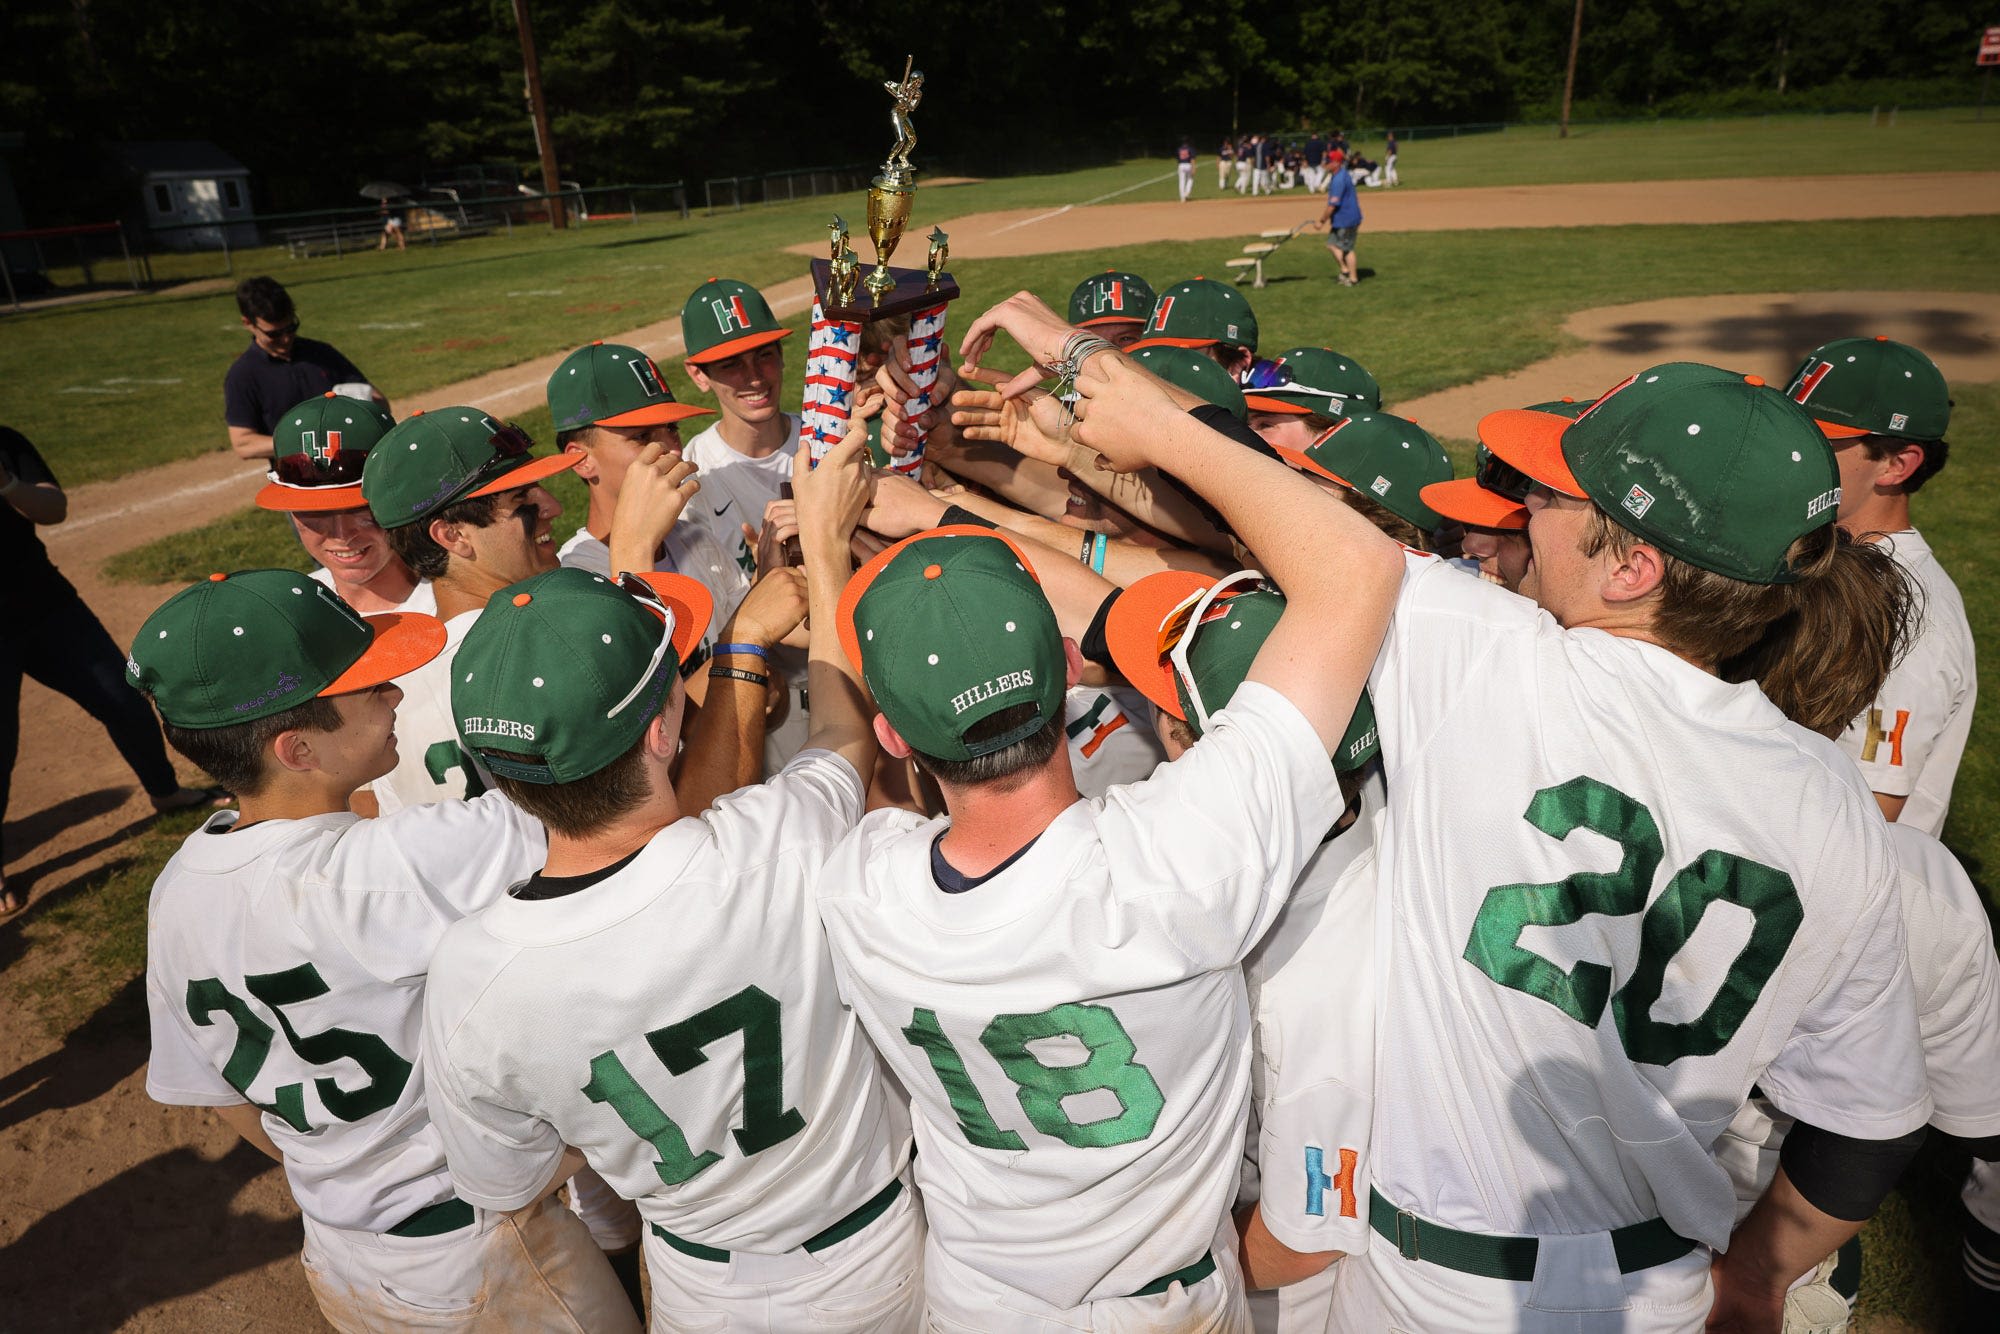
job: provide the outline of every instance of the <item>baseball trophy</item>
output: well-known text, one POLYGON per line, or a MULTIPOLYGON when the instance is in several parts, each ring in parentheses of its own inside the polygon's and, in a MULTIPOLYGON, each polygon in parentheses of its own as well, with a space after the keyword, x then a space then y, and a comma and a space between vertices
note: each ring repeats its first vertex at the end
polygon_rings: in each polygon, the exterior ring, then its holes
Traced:
MULTIPOLYGON (((867 193, 867 228, 877 262, 865 277, 850 242, 847 222, 837 214, 829 225, 829 256, 810 263, 815 288, 805 381, 804 428, 815 462, 845 434, 856 384, 859 337, 863 324, 909 316, 908 345, 917 392, 906 408, 911 419, 929 409, 941 357, 947 305, 960 291, 944 267, 949 255, 948 236, 933 227, 924 269, 892 268, 889 263, 909 222, 916 194, 916 176, 909 159, 918 139, 910 116, 922 97, 924 76, 907 56, 903 79, 883 84, 893 100, 891 119, 896 141, 867 193)), ((891 466, 897 472, 915 473, 922 463, 922 442, 909 455, 895 456, 891 466)))

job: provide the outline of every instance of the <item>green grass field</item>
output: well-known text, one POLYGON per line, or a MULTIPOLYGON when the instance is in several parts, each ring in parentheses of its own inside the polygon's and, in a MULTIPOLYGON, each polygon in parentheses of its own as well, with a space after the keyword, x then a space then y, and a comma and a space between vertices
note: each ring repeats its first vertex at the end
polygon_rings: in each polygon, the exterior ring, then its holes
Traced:
MULTIPOLYGON (((1377 276, 1350 293, 1333 287, 1317 246, 1288 247, 1269 267, 1270 286, 1254 295, 1266 348, 1328 342, 1366 362, 1394 403, 1524 366, 1567 347, 1563 320, 1577 309, 1670 296, 1854 288, 2000 290, 2000 228, 1985 219, 1385 235, 1371 238, 1362 260, 1377 276)), ((396 396, 677 313, 684 291, 712 271, 766 283, 799 272, 781 246, 812 237, 828 212, 861 215, 852 196, 723 216, 595 228, 567 238, 528 235, 274 269, 295 290, 310 333, 331 338, 396 396)), ((42 313, 0 325, 0 375, 14 389, 6 418, 35 437, 71 483, 213 448, 220 439, 217 382, 241 340, 227 293, 123 300, 42 313), (126 395, 61 394, 60 388, 104 373, 114 347, 117 376, 182 379, 126 395)), ((1403 163, 1414 187, 1554 180, 1851 171, 1857 142, 1885 149, 1897 169, 2000 168, 2000 132, 1957 115, 1902 116, 1895 130, 1870 131, 1866 116, 1585 129, 1565 146, 1539 130, 1410 144, 1403 163)), ((60 975, 15 973, 12 992, 61 1030, 115 993, 137 967, 146 887, 173 840, 149 837, 124 848, 116 866, 26 925, 28 949, 57 948, 77 963, 60 975)), ((1960 585, 1983 657, 2000 655, 2000 552, 1989 518, 2000 492, 2000 384, 1956 385, 1951 468, 1918 499, 1917 518, 1960 585)), ((1942 1328, 1956 1304, 1956 1221, 1949 1165, 1926 1159, 1871 1226, 1860 1328, 1942 1328)), ((248 509, 199 530, 115 558, 106 569, 115 577, 173 584, 217 568, 302 562, 283 520, 248 509)), ((1947 840, 1993 901, 2000 874, 2000 705, 1989 691, 1961 769, 1947 840)), ((1081 201, 1159 174, 1161 163, 1130 163, 1100 171, 944 188, 924 197, 926 216, 1081 201)), ((1055 301, 1110 256, 1095 252, 992 262, 962 255, 952 265, 968 295, 964 311, 1024 286, 1055 301)), ((1191 242, 1118 251, 1117 262, 1158 280, 1212 268, 1233 246, 1191 242)), ((581 486, 565 476, 554 487, 568 510, 557 530, 565 536, 582 516, 581 486)), ((545 409, 518 419, 546 445, 551 433, 545 409)), ((1463 466, 1470 442, 1448 441, 1463 466)), ((676 392, 690 389, 673 365, 676 392)))

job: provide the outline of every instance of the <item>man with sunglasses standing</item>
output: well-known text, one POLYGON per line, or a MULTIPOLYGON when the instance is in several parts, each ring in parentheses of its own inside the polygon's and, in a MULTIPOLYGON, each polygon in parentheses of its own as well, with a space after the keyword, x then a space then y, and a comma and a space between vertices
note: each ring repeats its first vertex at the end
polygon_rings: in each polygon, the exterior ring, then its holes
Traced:
POLYGON ((298 403, 334 390, 371 400, 388 409, 388 401, 350 360, 328 343, 297 337, 301 322, 287 290, 272 278, 261 276, 246 279, 237 287, 236 298, 242 324, 253 340, 230 367, 224 381, 225 415, 231 449, 243 459, 266 459, 273 455, 273 432, 282 415, 298 403))
POLYGON ((525 433, 469 406, 414 413, 386 434, 369 453, 360 486, 364 500, 398 556, 419 576, 432 581, 439 616, 445 623, 447 644, 437 659, 397 681, 404 697, 397 711, 398 763, 373 785, 382 815, 411 805, 476 796, 490 785, 474 760, 461 749, 449 701, 450 658, 494 591, 558 566, 551 526, 562 507, 539 483, 577 465, 577 454, 531 457, 532 441, 525 433))

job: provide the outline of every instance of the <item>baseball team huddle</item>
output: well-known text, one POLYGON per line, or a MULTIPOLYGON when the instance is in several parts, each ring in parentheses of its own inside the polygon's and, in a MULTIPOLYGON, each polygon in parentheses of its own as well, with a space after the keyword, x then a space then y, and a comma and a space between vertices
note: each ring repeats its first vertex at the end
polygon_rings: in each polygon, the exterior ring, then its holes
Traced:
MULTIPOLYGON (((236 794, 166 865, 149 903, 150 1096, 206 1108, 282 1165, 303 1217, 308 1282, 334 1328, 625 1331, 1840 1331, 1860 1277, 1855 1237, 1931 1135, 1972 1160, 1963 1264, 1975 1312, 2000 1294, 2000 971, 1981 895, 1938 838, 1973 715, 1974 645, 1958 592, 1911 522, 1911 497, 1946 463, 1947 384, 1920 350, 1863 333, 1811 350, 1787 385, 1691 362, 1648 366, 1598 394, 1491 411, 1468 479, 1350 355, 1313 345, 1260 356, 1257 316, 1239 288, 1110 271, 1083 279, 1062 312, 1023 292, 977 315, 926 399, 895 321, 866 326, 852 430, 814 464, 785 398, 787 330, 751 285, 710 278, 684 304, 685 372, 713 407, 680 402, 643 350, 601 342, 571 352, 547 381, 555 450, 474 406, 392 415, 344 358, 333 390, 231 427, 271 458, 259 505, 288 519, 319 570, 215 573, 170 597, 140 628, 126 665, 176 749, 236 794), (589 495, 582 527, 558 548, 548 479, 571 470, 589 495), (1003 333, 1032 363, 1016 374, 990 360, 1003 333)), ((288 307, 244 307, 256 356, 288 363, 298 322, 288 307)))

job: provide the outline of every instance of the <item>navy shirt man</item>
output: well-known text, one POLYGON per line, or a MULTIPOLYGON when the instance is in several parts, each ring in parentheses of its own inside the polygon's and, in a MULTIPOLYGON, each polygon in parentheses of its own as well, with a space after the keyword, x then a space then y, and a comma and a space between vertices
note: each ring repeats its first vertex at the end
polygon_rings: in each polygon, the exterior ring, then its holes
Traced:
POLYGON ((388 401, 351 361, 330 344, 297 337, 300 322, 291 299, 282 285, 267 277, 252 277, 239 284, 236 296, 243 323, 253 340, 227 371, 224 384, 225 418, 231 447, 240 458, 265 460, 273 455, 272 431, 284 413, 305 400, 319 397, 341 386, 360 385, 387 409, 388 401))

